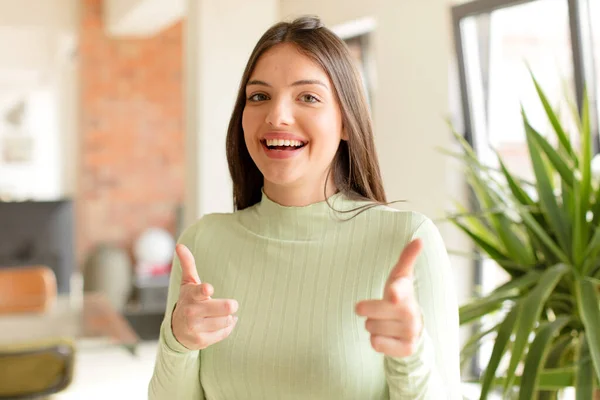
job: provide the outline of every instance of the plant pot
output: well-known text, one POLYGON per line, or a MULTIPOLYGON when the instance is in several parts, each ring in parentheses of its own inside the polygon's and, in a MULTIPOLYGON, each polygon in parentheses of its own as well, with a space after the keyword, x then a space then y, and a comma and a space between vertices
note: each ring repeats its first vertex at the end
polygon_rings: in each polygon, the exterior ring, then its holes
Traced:
POLYGON ((132 267, 130 259, 125 251, 115 246, 103 244, 97 247, 88 260, 85 266, 84 273, 84 292, 95 291, 105 293, 115 309, 122 311, 129 298, 132 286, 132 267))

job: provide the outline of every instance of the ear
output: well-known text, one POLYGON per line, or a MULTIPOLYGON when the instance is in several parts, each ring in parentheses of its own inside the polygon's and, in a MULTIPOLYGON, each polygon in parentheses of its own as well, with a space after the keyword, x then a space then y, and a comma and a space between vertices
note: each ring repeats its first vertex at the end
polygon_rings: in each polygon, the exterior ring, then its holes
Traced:
POLYGON ((341 139, 345 141, 348 141, 349 137, 348 136, 347 131, 343 126, 341 134, 341 139))

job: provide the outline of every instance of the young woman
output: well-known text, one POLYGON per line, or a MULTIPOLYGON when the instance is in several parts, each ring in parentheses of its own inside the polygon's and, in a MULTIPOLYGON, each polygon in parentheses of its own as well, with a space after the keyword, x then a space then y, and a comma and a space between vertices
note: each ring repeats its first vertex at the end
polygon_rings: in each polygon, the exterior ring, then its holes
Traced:
POLYGON ((155 370, 149 386, 150 400, 192 399, 235 400, 456 399, 461 398, 458 349, 458 310, 447 252, 436 227, 428 218, 413 212, 401 212, 387 207, 374 145, 372 127, 359 76, 344 43, 314 17, 302 17, 290 23, 278 23, 266 32, 257 44, 246 67, 228 129, 227 154, 233 185, 235 213, 206 215, 184 232, 176 249, 165 319, 162 326, 155 370))

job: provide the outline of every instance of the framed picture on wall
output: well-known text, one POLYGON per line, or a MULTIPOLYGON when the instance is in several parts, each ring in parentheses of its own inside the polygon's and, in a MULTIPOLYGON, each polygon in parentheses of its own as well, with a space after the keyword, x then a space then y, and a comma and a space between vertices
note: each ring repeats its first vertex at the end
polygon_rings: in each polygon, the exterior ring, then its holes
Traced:
POLYGON ((1 142, 0 149, 0 160, 6 164, 25 164, 33 162, 33 139, 30 135, 21 133, 11 134, 6 134, 0 137, 1 142))

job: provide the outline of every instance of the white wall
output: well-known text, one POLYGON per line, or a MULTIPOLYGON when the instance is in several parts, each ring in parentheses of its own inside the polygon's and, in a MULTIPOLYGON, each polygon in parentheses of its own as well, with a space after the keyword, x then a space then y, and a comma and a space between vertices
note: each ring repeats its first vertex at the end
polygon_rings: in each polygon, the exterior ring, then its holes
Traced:
MULTIPOLYGON (((281 0, 281 14, 282 19, 289 19, 304 14, 318 15, 329 28, 368 17, 374 18, 376 26, 372 33, 373 53, 377 84, 373 91, 373 113, 376 142, 386 191, 390 200, 405 199, 410 202, 397 207, 419 211, 437 221, 445 215, 453 199, 466 202, 464 180, 448 158, 440 154, 435 148, 452 146, 451 134, 446 125, 445 119, 460 109, 457 104, 456 87, 450 11, 451 0, 404 1, 322 0, 281 0)), ((472 293, 473 272, 469 260, 451 256, 459 302, 463 303, 472 293)), ((438 223, 448 249, 466 251, 469 244, 458 231, 447 223, 438 223)), ((468 333, 463 331, 463 341, 468 333)))
POLYGON ((79 130, 80 112, 79 89, 79 65, 75 57, 71 56, 76 43, 66 38, 64 50, 61 58, 57 63, 55 71, 55 81, 57 96, 58 139, 61 143, 59 161, 61 173, 60 180, 60 191, 63 196, 69 198, 76 196, 77 188, 78 171, 80 152, 79 130))
POLYGON ((7 136, 24 135, 31 137, 33 145, 31 162, 23 163, 6 163, 0 158, 0 194, 8 198, 23 199, 50 200, 72 196, 76 190, 76 160, 78 156, 77 146, 78 106, 78 87, 77 66, 74 60, 61 58, 50 72, 47 81, 30 90, 24 97, 25 105, 24 119, 21 128, 15 128, 5 123, 0 125, 0 152, 4 150, 2 138, 7 136))
POLYGON ((27 0, 19 2, 0 0, 0 138, 10 128, 3 123, 4 115, 14 104, 23 99, 27 105, 23 129, 25 133, 32 136, 34 145, 32 162, 28 164, 6 164, 0 159, 0 195, 4 193, 8 197, 40 199, 56 199, 75 192, 75 164, 73 160, 77 157, 76 144, 78 115, 77 110, 77 81, 76 64, 73 58, 79 27, 79 0, 27 0))
POLYGON ((450 138, 443 118, 449 115, 448 72, 450 44, 447 38, 450 28, 445 0, 430 0, 421 2, 391 1, 368 2, 356 0, 350 1, 305 1, 283 0, 281 4, 281 15, 288 19, 301 14, 315 14, 321 17, 328 26, 333 28, 337 25, 359 18, 374 17, 376 25, 373 35, 373 47, 378 85, 375 89, 373 114, 376 134, 376 140, 387 193, 391 199, 408 199, 412 209, 420 211, 433 218, 442 216, 446 206, 445 179, 445 159, 434 152, 434 146, 448 147, 450 138))
POLYGON ((278 13, 277 0, 220 0, 188 0, 188 16, 186 26, 186 83, 187 95, 186 159, 188 174, 186 178, 186 224, 190 223, 203 214, 214 212, 227 212, 232 210, 232 190, 225 150, 225 140, 227 128, 241 76, 248 58, 255 44, 266 29, 276 21, 278 13))
POLYGON ((54 199, 60 197, 60 188, 61 172, 59 159, 60 149, 57 120, 55 93, 49 85, 31 92, 25 101, 26 105, 23 123, 18 129, 4 127, 4 131, 0 133, 0 138, 10 135, 17 136, 30 136, 33 144, 31 162, 23 163, 3 163, 0 159, 0 192, 8 193, 17 198, 54 199))

